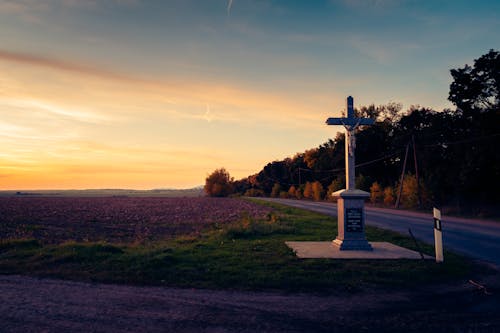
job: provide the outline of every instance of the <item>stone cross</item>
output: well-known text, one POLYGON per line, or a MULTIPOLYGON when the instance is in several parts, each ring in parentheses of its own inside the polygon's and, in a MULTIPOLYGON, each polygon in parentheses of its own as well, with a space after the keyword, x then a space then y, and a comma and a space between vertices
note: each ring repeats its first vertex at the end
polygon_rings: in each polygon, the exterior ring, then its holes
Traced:
POLYGON ((355 149, 356 145, 355 136, 355 131, 359 125, 372 125, 375 120, 368 118, 356 118, 354 112, 353 103, 353 99, 350 95, 347 99, 347 117, 339 118, 328 118, 326 122, 327 125, 343 125, 346 130, 345 144, 346 174, 346 190, 355 190, 355 149))
POLYGON ((340 250, 372 251, 373 248, 366 238, 364 229, 365 219, 364 200, 370 196, 368 192, 355 189, 355 131, 359 125, 372 125, 375 120, 367 118, 356 118, 354 112, 353 103, 353 99, 350 95, 347 99, 347 117, 341 118, 328 118, 326 122, 329 125, 342 125, 346 128, 345 148, 346 170, 346 189, 338 191, 332 194, 337 200, 338 228, 338 234, 335 240, 332 241, 334 246, 338 246, 340 250))

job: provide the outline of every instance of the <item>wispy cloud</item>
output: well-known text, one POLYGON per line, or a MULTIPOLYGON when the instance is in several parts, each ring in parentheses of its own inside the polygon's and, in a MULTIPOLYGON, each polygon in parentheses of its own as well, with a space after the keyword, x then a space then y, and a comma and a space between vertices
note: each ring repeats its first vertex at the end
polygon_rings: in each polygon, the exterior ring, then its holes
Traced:
POLYGON ((351 46, 362 54, 374 60, 380 64, 387 65, 396 59, 403 56, 406 52, 415 50, 420 48, 419 45, 412 43, 405 43, 394 41, 379 40, 358 36, 352 36, 348 41, 351 46))
POLYGON ((4 121, 0 121, 0 135, 5 136, 19 137, 23 137, 25 133, 26 133, 30 130, 28 128, 12 124, 13 123, 8 123, 4 121))
POLYGON ((110 120, 111 119, 103 114, 101 114, 87 110, 75 108, 76 107, 68 108, 69 107, 55 105, 44 101, 29 99, 21 100, 0 98, 0 106, 3 106, 24 109, 39 110, 53 114, 61 117, 61 116, 69 119, 92 124, 99 123, 110 120))
POLYGON ((70 71, 81 74, 90 75, 113 79, 121 80, 125 79, 130 81, 132 77, 115 72, 92 66, 79 63, 65 61, 58 58, 21 52, 17 52, 0 49, 0 60, 8 61, 23 64, 46 67, 58 70, 70 71))
POLYGON ((227 9, 227 14, 230 15, 231 10, 233 2, 233 0, 228 0, 227 9))
MULTIPOLYGON (((149 112, 169 112, 176 117, 190 119, 195 118, 207 120, 214 117, 208 118, 206 113, 202 117, 192 112, 179 111, 184 106, 193 110, 201 104, 218 105, 219 115, 225 115, 221 119, 226 122, 246 122, 279 119, 279 125, 292 124, 296 127, 305 127, 314 119, 314 106, 266 91, 245 88, 233 83, 206 81, 202 78, 190 81, 173 77, 155 80, 143 78, 79 62, 65 61, 52 57, 12 51, 0 50, 0 60, 39 67, 45 69, 76 74, 67 79, 75 85, 87 87, 85 94, 76 94, 71 87, 60 87, 56 88, 70 91, 77 99, 74 103, 92 104, 96 105, 101 100, 106 110, 118 110, 116 106, 109 104, 112 99, 119 101, 122 106, 119 112, 124 115, 141 105, 150 108, 149 112), (177 101, 175 106, 168 102, 173 100, 177 101), (167 108, 161 108, 165 103, 169 104, 167 108), (98 91, 106 91, 105 96, 98 91), (100 80, 94 80, 90 77, 96 77, 100 80), (89 77, 82 79, 82 75, 89 77)), ((92 120, 92 114, 76 109, 66 115, 72 114, 83 119, 92 120)), ((66 111, 48 106, 47 109, 64 115, 66 111)), ((31 81, 29 85, 42 84, 31 81)), ((20 75, 13 71, 10 75, 20 75)), ((34 105, 42 108, 47 105, 34 105)), ((33 93, 27 93, 29 97, 33 93)), ((30 87, 21 87, 25 89, 30 87)))
POLYGON ((30 10, 38 10, 48 8, 48 4, 46 2, 33 0, 0 0, 0 12, 9 13, 19 13, 26 12, 30 10))
POLYGON ((20 14, 45 12, 50 11, 56 8, 64 7, 75 8, 98 9, 107 4, 114 4, 126 6, 136 5, 139 4, 140 0, 0 0, 0 12, 20 14))
POLYGON ((20 18, 21 20, 33 23, 40 23, 40 14, 48 12, 50 9, 50 5, 47 1, 27 0, 0 0, 0 13, 4 13, 9 15, 13 15, 20 18))

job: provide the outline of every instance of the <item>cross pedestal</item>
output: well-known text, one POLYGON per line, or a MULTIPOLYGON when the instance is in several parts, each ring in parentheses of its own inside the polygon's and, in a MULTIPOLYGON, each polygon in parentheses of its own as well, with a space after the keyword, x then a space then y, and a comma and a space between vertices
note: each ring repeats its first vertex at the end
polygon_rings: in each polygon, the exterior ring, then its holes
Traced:
POLYGON ((361 190, 355 189, 355 131, 359 125, 372 125, 375 120, 367 118, 356 118, 354 114, 353 99, 350 95, 347 99, 347 117, 341 118, 328 118, 326 122, 329 125, 342 125, 346 128, 345 145, 346 173, 346 189, 335 192, 332 196, 337 197, 338 231, 337 239, 333 240, 333 244, 341 250, 345 250, 372 251, 373 249, 366 239, 365 232, 365 215, 364 202, 370 195, 369 193, 361 190))
POLYGON ((343 189, 332 194, 337 198, 338 230, 338 234, 335 240, 333 240, 333 244, 339 247, 340 250, 356 250, 369 251, 373 250, 372 247, 366 238, 364 229, 365 221, 365 214, 364 203, 365 199, 369 197, 369 193, 359 190, 347 190, 343 189))

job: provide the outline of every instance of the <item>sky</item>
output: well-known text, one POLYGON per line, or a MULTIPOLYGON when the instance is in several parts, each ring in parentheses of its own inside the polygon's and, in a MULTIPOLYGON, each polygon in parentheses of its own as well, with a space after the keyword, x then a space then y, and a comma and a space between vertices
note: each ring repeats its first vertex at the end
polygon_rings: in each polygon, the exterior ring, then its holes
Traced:
POLYGON ((326 118, 340 116, 345 107, 346 96, 353 95, 355 106, 402 103, 404 109, 417 105, 440 110, 454 107, 447 100, 451 80, 450 69, 461 67, 500 45, 500 1, 417 0, 61 0, 0 0, 0 189, 188 188, 204 184, 205 179, 214 169, 225 167, 236 180, 257 173, 269 162, 291 156, 324 143, 342 128, 324 125, 326 118))

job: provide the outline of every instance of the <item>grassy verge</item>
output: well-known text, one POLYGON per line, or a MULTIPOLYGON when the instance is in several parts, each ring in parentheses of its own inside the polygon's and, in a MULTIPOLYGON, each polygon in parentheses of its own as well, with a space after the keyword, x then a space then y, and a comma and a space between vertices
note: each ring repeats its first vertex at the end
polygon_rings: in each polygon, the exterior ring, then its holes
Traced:
MULTIPOLYGON (((139 245, 129 244, 81 243, 69 242, 57 245, 43 245, 33 240, 13 240, 0 242, 0 274, 24 274, 68 278, 77 280, 206 288, 253 289, 275 289, 292 291, 355 290, 373 286, 410 287, 424 284, 449 282, 467 278, 486 269, 452 253, 445 253, 445 263, 437 265, 434 261, 400 260, 383 260, 371 261, 365 260, 297 259, 284 243, 285 240, 331 240, 337 232, 336 219, 324 215, 271 203, 262 203, 273 207, 273 212, 267 219, 257 221, 245 216, 232 224, 206 231, 199 236, 183 236, 172 240, 139 245)), ((367 236, 370 241, 388 241, 414 250, 414 243, 410 238, 390 231, 368 227, 367 236)), ((433 253, 433 247, 423 245, 424 252, 433 253)))

